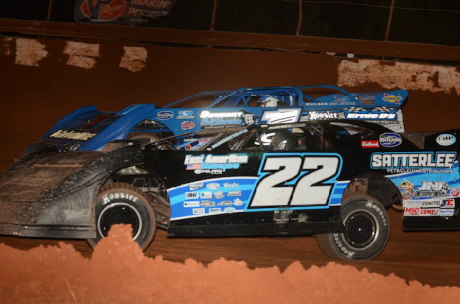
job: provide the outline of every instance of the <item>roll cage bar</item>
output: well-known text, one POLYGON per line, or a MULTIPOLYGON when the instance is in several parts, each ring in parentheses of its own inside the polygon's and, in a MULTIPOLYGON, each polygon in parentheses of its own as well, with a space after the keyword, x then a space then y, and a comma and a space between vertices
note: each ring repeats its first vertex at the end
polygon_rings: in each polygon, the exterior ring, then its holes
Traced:
POLYGON ((301 106, 306 104, 303 98, 305 98, 312 102, 319 102, 318 100, 308 95, 304 94, 302 90, 306 90, 320 88, 325 88, 337 91, 351 99, 355 99, 355 97, 345 90, 339 87, 331 85, 317 85, 313 86, 290 86, 268 87, 243 88, 232 91, 207 91, 191 96, 185 98, 167 105, 162 108, 169 108, 185 102, 191 99, 202 96, 214 96, 214 100, 209 107, 212 107, 220 103, 222 100, 227 99, 221 107, 236 107, 242 102, 244 107, 249 107, 250 96, 259 95, 270 95, 292 97, 293 102, 292 106, 301 106))

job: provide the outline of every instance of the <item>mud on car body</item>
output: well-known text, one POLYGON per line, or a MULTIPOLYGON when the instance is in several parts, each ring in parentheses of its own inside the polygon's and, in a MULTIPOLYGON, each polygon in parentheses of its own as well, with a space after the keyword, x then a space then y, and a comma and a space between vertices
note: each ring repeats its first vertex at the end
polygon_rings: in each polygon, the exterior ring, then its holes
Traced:
POLYGON ((92 246, 105 236, 112 225, 118 223, 132 224, 134 238, 144 250, 154 237, 156 227, 167 229, 168 237, 316 235, 317 242, 324 252, 334 259, 367 260, 379 255, 387 244, 390 232, 390 222, 385 209, 395 205, 402 210, 405 229, 460 229, 458 172, 456 130, 435 134, 397 134, 380 125, 361 121, 339 120, 325 120, 272 125, 256 125, 204 130, 168 137, 154 143, 143 145, 136 141, 126 140, 111 142, 119 148, 106 151, 85 151, 51 152, 23 158, 0 176, 0 234, 35 237, 86 238, 92 246), (195 150, 178 150, 174 147, 183 142, 200 143, 195 150))
MULTIPOLYGON (((28 147, 21 157, 34 152, 52 149, 60 151, 105 151, 118 147, 109 143, 115 140, 135 139, 144 145, 168 136, 208 129, 245 126, 263 123, 272 124, 327 119, 342 119, 372 121, 386 126, 397 132, 404 132, 401 107, 407 96, 407 91, 403 90, 384 92, 350 93, 338 87, 326 86, 293 86, 254 88, 246 88, 228 91, 216 91, 204 92, 184 99, 161 108, 151 104, 134 104, 120 111, 99 111, 93 106, 84 107, 73 112, 63 118, 36 142, 28 147), (312 97, 309 93, 313 93, 320 96, 312 97)), ((190 144, 175 147, 183 150, 193 148, 190 144)))

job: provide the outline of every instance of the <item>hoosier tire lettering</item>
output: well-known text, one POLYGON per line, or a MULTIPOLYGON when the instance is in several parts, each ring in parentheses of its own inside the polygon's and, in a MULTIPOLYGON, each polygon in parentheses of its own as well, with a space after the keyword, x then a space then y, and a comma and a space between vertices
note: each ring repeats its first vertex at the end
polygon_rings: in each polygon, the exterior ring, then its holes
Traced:
POLYGON ((115 199, 125 199, 125 198, 131 201, 136 202, 138 201, 138 198, 136 196, 132 195, 128 195, 124 193, 116 193, 108 195, 107 195, 103 197, 103 201, 105 205, 106 204, 112 200, 115 199))
POLYGON ((156 227, 156 217, 148 198, 141 190, 129 184, 121 183, 113 183, 102 187, 97 198, 95 208, 95 220, 96 238, 86 240, 93 248, 99 241, 107 236, 111 227, 116 224, 125 224, 132 226, 133 239, 138 243, 142 250, 146 249, 153 239, 156 227))

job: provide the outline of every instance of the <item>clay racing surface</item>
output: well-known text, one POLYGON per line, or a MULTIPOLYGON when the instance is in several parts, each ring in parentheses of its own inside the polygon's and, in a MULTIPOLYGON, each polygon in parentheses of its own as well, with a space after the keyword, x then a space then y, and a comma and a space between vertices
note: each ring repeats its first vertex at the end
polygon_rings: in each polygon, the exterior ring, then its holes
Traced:
POLYGON ((3 303, 339 303, 452 303, 457 303, 460 298, 460 287, 431 287, 416 281, 407 281, 392 274, 388 276, 369 272, 366 268, 360 271, 352 266, 338 264, 331 262, 323 267, 313 266, 307 270, 298 262, 293 262, 283 271, 276 267, 250 269, 245 262, 230 261, 223 259, 216 260, 205 266, 191 258, 182 263, 166 261, 160 256, 153 258, 147 257, 130 237, 131 233, 130 226, 118 225, 112 228, 108 238, 103 239, 96 247, 90 259, 83 257, 72 245, 61 242, 56 246, 47 247, 41 246, 23 252, 0 243, 0 270, 0 298, 3 303))

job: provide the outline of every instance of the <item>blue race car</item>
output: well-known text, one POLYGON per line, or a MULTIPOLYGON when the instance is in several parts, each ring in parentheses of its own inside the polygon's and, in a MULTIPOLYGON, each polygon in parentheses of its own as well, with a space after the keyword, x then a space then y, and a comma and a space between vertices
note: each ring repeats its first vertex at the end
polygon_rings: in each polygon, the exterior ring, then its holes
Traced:
MULTIPOLYGON (((104 151, 118 147, 110 143, 117 140, 131 139, 139 141, 144 145, 168 136, 208 129, 215 129, 262 124, 290 123, 331 119, 363 120, 385 125, 389 129, 398 133, 404 131, 401 107, 408 94, 404 89, 388 92, 350 93, 338 87, 325 85, 323 86, 286 86, 278 87, 246 88, 230 91, 214 91, 200 93, 160 108, 152 104, 137 104, 128 107, 119 112, 102 112, 91 106, 81 108, 63 118, 34 144, 29 146, 22 156, 41 150, 76 151, 104 151), (306 94, 306 91, 320 91, 324 96, 314 97, 306 94), (337 91, 333 94, 329 94, 331 90, 337 91), (328 94, 324 95, 325 90, 328 94)), ((196 150, 207 143, 206 138, 200 142, 177 142, 175 148, 181 150, 196 150)))

